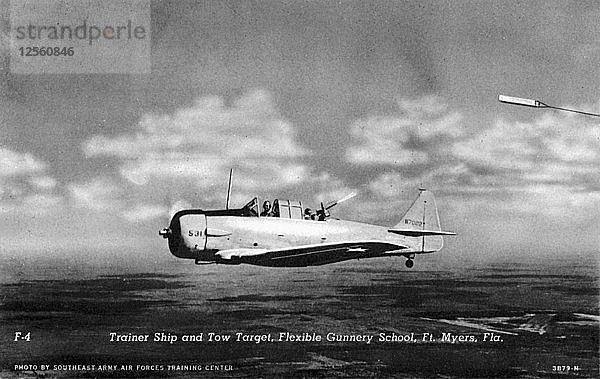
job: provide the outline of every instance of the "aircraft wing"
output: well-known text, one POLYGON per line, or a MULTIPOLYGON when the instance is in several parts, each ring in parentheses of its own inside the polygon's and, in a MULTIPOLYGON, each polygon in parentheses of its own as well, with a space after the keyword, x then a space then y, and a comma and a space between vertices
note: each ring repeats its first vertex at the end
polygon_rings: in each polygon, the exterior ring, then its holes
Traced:
POLYGON ((235 264, 244 263, 263 266, 284 267, 295 267, 316 266, 353 259, 374 257, 379 256, 386 252, 408 249, 410 247, 404 245, 386 242, 376 241, 357 241, 353 242, 325 243, 300 246, 289 248, 265 250, 263 249, 240 249, 219 251, 216 255, 220 258, 219 263, 224 263, 235 264))

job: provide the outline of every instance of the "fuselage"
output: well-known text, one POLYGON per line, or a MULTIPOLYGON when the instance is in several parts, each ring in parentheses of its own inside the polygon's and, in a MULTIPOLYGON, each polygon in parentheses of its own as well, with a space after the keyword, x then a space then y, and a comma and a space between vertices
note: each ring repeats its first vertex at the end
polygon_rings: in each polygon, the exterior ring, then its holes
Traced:
MULTIPOLYGON (((388 228, 380 226, 350 221, 331 219, 323 221, 267 217, 243 217, 232 212, 219 211, 185 210, 177 213, 171 221, 169 231, 169 245, 171 253, 177 257, 194 259, 198 261, 213 262, 218 260, 215 254, 219 251, 241 249, 269 250, 291 248, 298 246, 342 242, 365 241, 384 242, 398 246, 398 250, 402 250, 400 255, 406 255, 421 249, 420 238, 402 236, 388 232, 388 228)), ((381 255, 393 255, 394 249, 381 255)))

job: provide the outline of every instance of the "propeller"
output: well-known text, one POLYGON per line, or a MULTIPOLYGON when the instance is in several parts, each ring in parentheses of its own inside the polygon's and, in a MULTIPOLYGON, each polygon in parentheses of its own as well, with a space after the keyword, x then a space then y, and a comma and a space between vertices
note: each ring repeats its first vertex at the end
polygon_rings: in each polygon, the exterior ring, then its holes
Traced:
POLYGON ((346 196, 336 201, 330 203, 326 206, 324 206, 323 202, 320 203, 320 207, 321 209, 317 212, 318 218, 319 221, 323 221, 328 217, 330 217, 330 214, 328 210, 339 204, 348 200, 356 196, 357 194, 356 192, 352 192, 346 196))

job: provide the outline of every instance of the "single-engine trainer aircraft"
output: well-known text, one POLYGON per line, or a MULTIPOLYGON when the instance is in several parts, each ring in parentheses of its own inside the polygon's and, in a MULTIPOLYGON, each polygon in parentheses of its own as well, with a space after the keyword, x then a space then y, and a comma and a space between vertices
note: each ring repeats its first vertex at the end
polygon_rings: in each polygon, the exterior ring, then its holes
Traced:
POLYGON ((329 209, 339 203, 349 199, 352 195, 326 206, 322 204, 314 215, 305 210, 301 202, 277 199, 273 201, 271 208, 260 213, 258 198, 254 198, 240 209, 229 209, 230 180, 227 205, 225 210, 208 210, 192 209, 179 211, 172 218, 169 226, 158 233, 168 240, 170 250, 173 255, 180 258, 194 259, 197 264, 219 263, 224 264, 247 264, 277 267, 292 267, 315 266, 355 259, 391 256, 405 256, 408 269, 414 266, 413 258, 418 254, 433 253, 442 249, 444 235, 455 235, 455 233, 441 231, 438 213, 433 194, 425 189, 420 189, 420 193, 398 224, 390 228, 375 225, 329 218, 329 209))

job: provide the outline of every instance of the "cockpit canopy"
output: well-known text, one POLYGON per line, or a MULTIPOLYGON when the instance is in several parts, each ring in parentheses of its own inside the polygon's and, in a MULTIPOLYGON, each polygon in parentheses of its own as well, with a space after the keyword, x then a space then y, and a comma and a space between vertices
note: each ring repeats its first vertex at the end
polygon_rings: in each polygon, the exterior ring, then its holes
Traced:
POLYGON ((272 207, 272 217, 277 217, 295 219, 303 219, 303 210, 301 201, 284 200, 274 199, 272 207))
POLYGON ((261 216, 261 209, 259 205, 258 197, 254 197, 251 201, 246 204, 242 209, 242 216, 251 217, 276 217, 294 219, 303 219, 304 217, 302 203, 299 201, 277 199, 273 200, 270 211, 261 216))
POLYGON ((259 217, 259 205, 258 198, 254 197, 251 201, 246 204, 242 209, 242 216, 249 217, 259 217))

